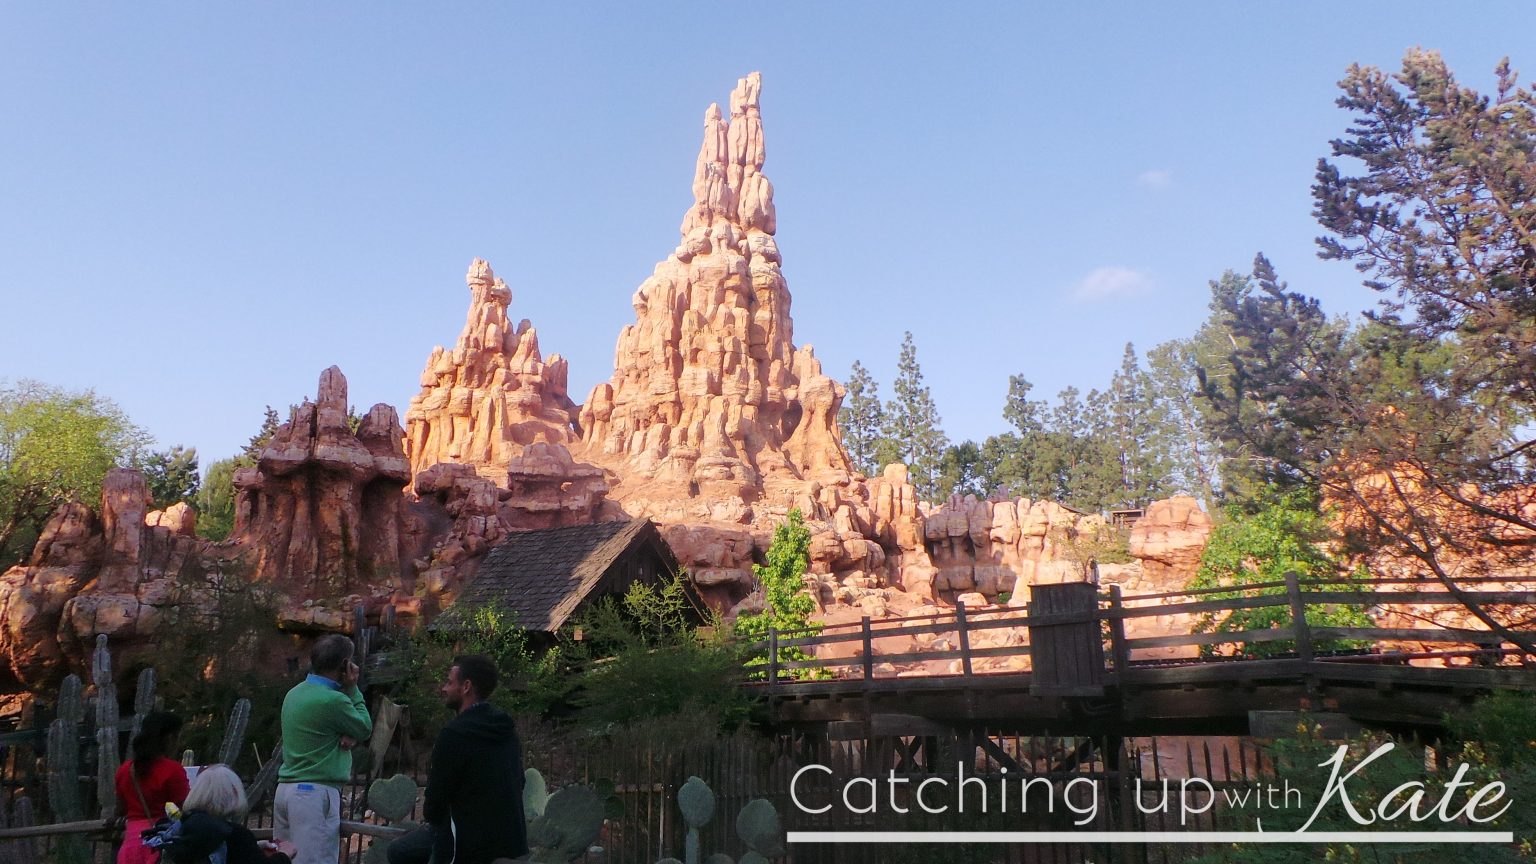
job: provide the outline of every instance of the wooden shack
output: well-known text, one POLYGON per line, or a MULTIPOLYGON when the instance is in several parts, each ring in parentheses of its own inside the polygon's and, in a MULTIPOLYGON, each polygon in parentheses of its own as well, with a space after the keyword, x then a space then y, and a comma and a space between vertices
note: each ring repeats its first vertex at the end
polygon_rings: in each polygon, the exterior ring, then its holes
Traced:
MULTIPOLYGON (((676 560, 654 524, 644 517, 635 520, 516 532, 494 547, 479 568, 473 581, 462 591, 450 609, 494 604, 514 615, 517 624, 531 633, 554 634, 585 606, 606 596, 623 595, 633 583, 658 585, 678 572, 676 560)), ((704 607, 690 587, 689 598, 697 610, 704 607)))

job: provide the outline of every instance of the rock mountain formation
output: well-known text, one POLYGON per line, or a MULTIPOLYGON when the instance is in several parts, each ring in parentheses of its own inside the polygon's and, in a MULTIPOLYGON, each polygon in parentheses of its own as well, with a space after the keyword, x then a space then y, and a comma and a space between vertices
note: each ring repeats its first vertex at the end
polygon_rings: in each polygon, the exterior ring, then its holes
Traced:
MULTIPOLYGON (((652 517, 702 593, 723 612, 754 606, 752 569, 788 510, 799 507, 812 530, 811 569, 805 580, 827 615, 890 615, 939 602, 1023 602, 1032 583, 1084 579, 1092 540, 1105 532, 1102 520, 1047 501, 955 499, 920 503, 901 464, 870 478, 852 471, 835 421, 845 390, 823 373, 811 347, 794 345, 790 293, 776 239, 777 214, 768 177, 757 73, 739 80, 725 111, 709 106, 679 243, 632 294, 636 320, 619 333, 612 375, 577 406, 567 393, 567 360, 543 355, 530 322, 510 323, 511 290, 483 259, 469 265, 469 316, 452 349, 433 348, 402 426, 393 407, 375 404, 354 432, 347 424, 347 381, 336 366, 322 372, 315 400, 303 403, 262 450, 255 465, 237 472, 237 530, 223 545, 198 540, 186 507, 148 514, 144 480, 131 470, 110 473, 98 508, 72 503, 54 515, 28 562, 0 576, 0 665, 23 686, 41 685, 84 654, 96 633, 145 644, 169 611, 205 603, 217 580, 237 571, 273 588, 281 600, 278 626, 297 633, 342 630, 390 605, 403 614, 429 614, 450 602, 490 547, 511 531, 643 516, 652 517)), ((1190 498, 1156 503, 1130 534, 1135 564, 1103 571, 1107 579, 1142 589, 1180 584, 1191 572, 1211 523, 1190 498)))

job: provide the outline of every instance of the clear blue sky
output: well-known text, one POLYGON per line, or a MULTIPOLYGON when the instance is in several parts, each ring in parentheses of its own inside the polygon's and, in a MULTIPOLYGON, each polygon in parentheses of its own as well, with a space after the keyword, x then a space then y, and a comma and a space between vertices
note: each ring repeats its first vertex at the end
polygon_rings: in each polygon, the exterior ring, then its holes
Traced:
POLYGON ((462 277, 472 256, 486 257, 514 289, 512 316, 534 321, 544 350, 569 357, 574 398, 607 377, 632 292, 676 243, 706 105, 725 100, 738 75, 762 70, 768 175, 774 183, 798 343, 811 342, 834 378, 860 358, 889 394, 901 332, 910 329, 951 439, 980 438, 1005 428, 999 414, 1009 374, 1024 373, 1043 395, 1105 385, 1128 340, 1142 350, 1191 332, 1206 313, 1207 281, 1265 251, 1292 286, 1320 297, 1331 313, 1353 313, 1373 302, 1349 266, 1315 260, 1309 190, 1315 161, 1347 124, 1334 85, 1352 61, 1394 68, 1410 45, 1440 48, 1462 79, 1486 90, 1500 56, 1536 77, 1536 17, 1529 2, 921 4, 912 3, 626 4, 164 4, 7 3, 0 11, 0 379, 35 378, 112 397, 163 443, 196 445, 206 462, 234 452, 257 427, 265 403, 280 407, 312 395, 321 368, 340 364, 359 410, 382 400, 404 410, 431 347, 456 338, 468 300, 462 277))

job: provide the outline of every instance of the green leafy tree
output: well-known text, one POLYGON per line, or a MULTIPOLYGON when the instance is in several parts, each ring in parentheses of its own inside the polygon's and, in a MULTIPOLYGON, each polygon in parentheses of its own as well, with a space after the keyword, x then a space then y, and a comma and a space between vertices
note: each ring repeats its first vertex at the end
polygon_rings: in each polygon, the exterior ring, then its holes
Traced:
MULTIPOLYGON (((754 565, 754 574, 763 593, 764 607, 761 613, 737 615, 734 625, 735 634, 749 640, 766 640, 770 627, 782 632, 792 631, 799 635, 811 635, 821 629, 810 620, 816 608, 815 600, 807 593, 803 579, 809 565, 810 531, 804 524, 801 512, 797 508, 790 510, 785 519, 775 529, 773 541, 765 554, 765 565, 754 565)), ((779 662, 790 662, 810 659, 810 655, 796 646, 779 649, 779 662)), ((749 667, 766 665, 767 657, 755 657, 748 662, 749 667)), ((792 670, 795 677, 808 677, 807 670, 792 670)))
POLYGON ((896 458, 891 461, 902 461, 907 465, 911 480, 920 498, 931 501, 937 498, 941 492, 939 480, 940 462, 949 442, 942 429, 942 422, 928 387, 923 384, 923 376, 917 358, 915 345, 911 332, 905 332, 898 363, 898 375, 893 386, 894 398, 886 404, 884 411, 886 423, 885 436, 890 442, 896 458))
POLYGON ((878 384, 860 362, 855 359, 846 386, 847 394, 839 413, 838 422, 843 435, 843 441, 855 469, 867 476, 875 476, 883 466, 879 461, 884 421, 884 412, 879 396, 878 384))
MULTIPOLYGON (((1318 508, 1315 496, 1304 489, 1287 491, 1272 487, 1248 508, 1230 504, 1203 550, 1198 571, 1187 586, 1191 590, 1233 588, 1234 592, 1211 595, 1211 599, 1250 596, 1256 592, 1241 590, 1249 586, 1283 581, 1289 572, 1306 579, 1336 577, 1341 567, 1323 551, 1323 545, 1337 537, 1318 508)), ((1219 617, 1207 614, 1198 619, 1192 632, 1235 632, 1287 627, 1291 622, 1290 606, 1284 605, 1236 610, 1219 617)), ((1370 618, 1353 606, 1306 604, 1304 613, 1309 624, 1322 627, 1373 627, 1370 618)), ((1271 641, 1250 643, 1248 653, 1264 655, 1294 650, 1294 642, 1271 641)), ((1334 640, 1317 643, 1322 650, 1354 646, 1334 640)), ((1284 587, 1257 589, 1258 594, 1284 595, 1284 587)))
MULTIPOLYGON (((236 492, 232 478, 238 469, 256 466, 261 452, 281 425, 279 412, 269 406, 265 406, 262 424, 238 454, 231 458, 217 461, 211 464, 196 493, 196 502, 198 513, 198 534, 210 540, 221 541, 228 538, 235 528, 236 492)), ((296 405, 288 407, 290 419, 296 409, 296 405)), ((352 414, 349 408, 349 425, 352 421, 352 414)))
POLYGON ((177 445, 165 450, 152 452, 135 461, 135 466, 144 474, 154 509, 161 509, 178 502, 196 500, 200 486, 196 448, 187 448, 177 445))
POLYGON ((51 512, 70 499, 94 504, 108 469, 126 463, 150 441, 146 432, 134 425, 117 405, 91 391, 71 392, 34 381, 22 381, 0 388, 0 567, 8 566, 27 555, 51 512))
POLYGON ((235 491, 232 478, 237 467, 237 459, 231 458, 212 463, 208 468, 206 477, 197 494, 197 505, 198 515, 197 528, 200 536, 215 541, 226 540, 233 530, 235 519, 235 491))
POLYGON ((715 727, 725 732, 739 727, 751 715, 752 699, 741 687, 744 677, 740 643, 726 638, 717 618, 711 617, 702 629, 696 625, 696 613, 688 599, 683 575, 656 586, 635 583, 621 599, 605 598, 589 610, 580 621, 584 639, 579 644, 584 659, 573 700, 578 707, 578 719, 592 728, 626 727, 670 719, 686 719, 693 728, 715 727))
POLYGON ((986 498, 995 489, 996 466, 989 461, 989 453, 972 441, 966 441, 946 449, 940 463, 939 488, 947 495, 973 495, 979 498, 986 498))

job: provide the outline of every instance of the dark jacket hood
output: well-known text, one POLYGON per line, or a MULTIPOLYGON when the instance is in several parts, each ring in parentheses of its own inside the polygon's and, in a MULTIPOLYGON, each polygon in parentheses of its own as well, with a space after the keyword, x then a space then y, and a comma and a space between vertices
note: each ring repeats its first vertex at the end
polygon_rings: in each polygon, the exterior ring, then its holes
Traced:
POLYGON ((516 730, 514 721, 506 712, 486 702, 481 702, 458 714, 448 723, 444 730, 472 740, 489 743, 500 743, 516 737, 516 730))

